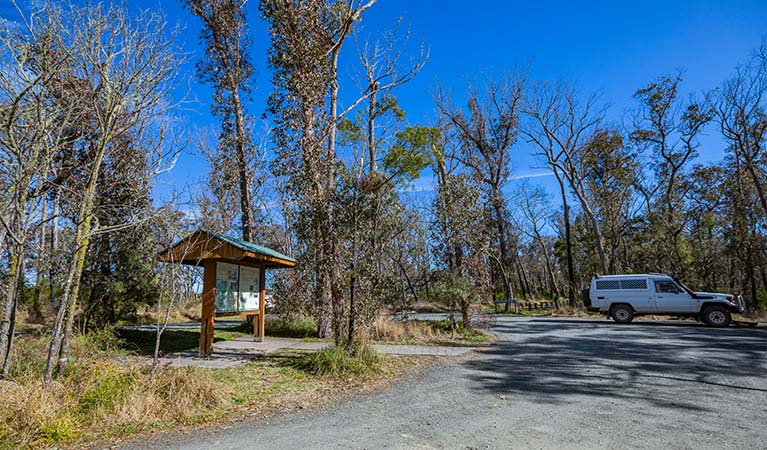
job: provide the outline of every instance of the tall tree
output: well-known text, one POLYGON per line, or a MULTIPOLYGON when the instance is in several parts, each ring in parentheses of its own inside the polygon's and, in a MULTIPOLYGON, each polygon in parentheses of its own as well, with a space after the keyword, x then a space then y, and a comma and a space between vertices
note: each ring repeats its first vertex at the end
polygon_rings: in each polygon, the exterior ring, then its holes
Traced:
MULTIPOLYGON (((490 251, 487 244, 489 232, 481 192, 481 186, 471 170, 461 163, 459 144, 447 134, 452 128, 448 125, 444 124, 438 128, 422 128, 419 133, 422 137, 423 145, 429 150, 431 167, 437 178, 437 191, 432 203, 432 214, 434 221, 430 228, 438 272, 443 281, 454 288, 467 287, 465 282, 468 281, 472 290, 480 292, 485 291, 489 284, 487 261, 490 251)), ((461 307, 464 325, 471 328, 471 316, 470 305, 466 300, 473 300, 473 296, 462 294, 457 297, 464 300, 450 306, 461 307)), ((501 275, 504 285, 512 285, 506 267, 499 265, 501 275)))
MULTIPOLYGON (((585 175, 578 167, 577 154, 589 132, 597 128, 604 118, 606 108, 598 104, 598 98, 595 94, 581 101, 577 89, 565 83, 544 83, 534 87, 525 104, 524 112, 530 119, 530 124, 525 129, 525 134, 529 140, 535 144, 538 150, 536 154, 547 164, 560 182, 563 201, 566 201, 565 187, 560 177, 564 178, 580 203, 581 208, 589 221, 595 238, 595 245, 602 273, 607 274, 609 270, 600 223, 586 192, 585 175)), ((574 278, 570 274, 571 284, 574 278)))
POLYGON ((619 132, 613 129, 605 128, 594 131, 579 150, 578 157, 579 170, 585 175, 587 195, 603 228, 610 273, 621 273, 630 267, 625 258, 620 257, 620 247, 626 248, 626 240, 637 212, 634 187, 637 182, 640 166, 635 153, 625 146, 623 138, 619 132))
POLYGON ((339 234, 336 225, 335 197, 338 189, 338 167, 337 138, 339 123, 353 109, 373 94, 367 90, 343 110, 339 108, 339 89, 338 70, 341 51, 354 26, 376 1, 334 1, 308 0, 295 2, 263 0, 261 4, 261 12, 269 24, 272 43, 269 59, 273 72, 274 91, 269 99, 269 109, 275 120, 274 140, 280 150, 275 165, 275 172, 286 180, 286 187, 296 200, 293 204, 299 209, 292 216, 298 219, 297 233, 304 242, 304 258, 312 262, 315 272, 314 292, 318 302, 319 332, 321 336, 335 335, 337 339, 342 339, 345 315, 344 300, 341 290, 341 270, 339 234))
POLYGON ((211 112, 221 120, 221 129, 216 150, 212 176, 221 179, 231 179, 236 173, 236 181, 228 184, 239 189, 239 210, 242 238, 246 241, 253 241, 254 215, 254 178, 255 167, 258 162, 252 136, 252 125, 248 119, 245 104, 250 94, 254 69, 250 61, 249 50, 248 28, 244 8, 248 0, 182 0, 187 8, 204 23, 200 35, 206 46, 205 53, 206 59, 197 64, 198 78, 214 86, 214 102, 211 112))
POLYGON ((66 364, 69 342, 77 309, 77 302, 88 248, 93 236, 133 225, 139 219, 131 217, 131 222, 102 227, 95 216, 99 183, 101 183, 104 163, 127 147, 142 148, 156 156, 145 175, 151 178, 167 163, 166 134, 159 127, 163 125, 162 117, 172 104, 169 100, 172 78, 178 65, 171 39, 164 29, 164 20, 160 15, 145 12, 130 18, 124 9, 100 6, 80 8, 73 6, 68 9, 65 23, 56 25, 59 31, 53 38, 72 60, 69 71, 59 74, 66 82, 59 98, 77 98, 81 118, 73 145, 78 159, 76 166, 82 189, 73 193, 75 197, 70 206, 75 229, 71 254, 49 347, 43 382, 46 387, 50 385, 56 367, 61 368, 66 364))
POLYGON ((712 118, 711 108, 706 99, 701 101, 694 99, 684 102, 678 97, 682 79, 678 76, 664 76, 634 94, 641 105, 629 136, 640 152, 650 151, 655 172, 650 185, 641 188, 646 199, 648 219, 658 225, 652 233, 660 236, 659 244, 655 249, 657 256, 656 263, 658 268, 685 275, 689 268, 688 245, 682 233, 685 225, 683 214, 683 196, 680 192, 680 180, 689 164, 697 155, 697 150, 700 144, 698 138, 703 128, 712 118))
MULTIPOLYGON (((441 93, 436 99, 439 112, 455 130, 461 144, 461 158, 463 163, 472 170, 475 177, 481 182, 486 201, 492 211, 492 222, 495 229, 495 238, 499 272, 503 273, 510 264, 510 251, 508 243, 507 211, 505 198, 502 191, 509 178, 509 168, 511 147, 515 144, 519 131, 519 121, 525 77, 517 73, 509 73, 497 80, 490 79, 487 83, 485 92, 481 93, 476 89, 469 89, 466 112, 455 107, 447 96, 441 93)), ((508 279, 504 277, 504 294, 507 299, 511 298, 511 286, 508 279)))

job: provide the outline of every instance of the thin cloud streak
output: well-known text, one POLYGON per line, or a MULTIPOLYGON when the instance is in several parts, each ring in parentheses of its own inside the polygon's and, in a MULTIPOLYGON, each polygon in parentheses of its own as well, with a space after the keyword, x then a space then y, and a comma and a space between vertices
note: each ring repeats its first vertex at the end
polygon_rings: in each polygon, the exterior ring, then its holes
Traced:
POLYGON ((551 176, 555 175, 550 171, 546 172, 534 173, 528 173, 516 175, 511 176, 510 179, 513 180, 517 180, 535 178, 542 177, 551 176))

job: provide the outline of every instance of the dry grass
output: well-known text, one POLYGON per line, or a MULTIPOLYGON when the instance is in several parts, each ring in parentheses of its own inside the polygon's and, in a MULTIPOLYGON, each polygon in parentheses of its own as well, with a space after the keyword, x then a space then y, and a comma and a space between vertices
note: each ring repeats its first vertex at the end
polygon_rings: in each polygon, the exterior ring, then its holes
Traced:
POLYGON ((427 342, 435 338, 436 334, 434 328, 423 322, 411 320, 405 321, 392 320, 385 317, 378 317, 371 327, 370 335, 373 340, 388 342, 405 342, 410 341, 427 342))
POLYGON ((338 393, 356 392, 378 386, 428 361, 423 359, 392 358, 382 357, 377 359, 379 368, 373 373, 352 376, 342 373, 319 376, 307 370, 301 370, 298 362, 305 358, 305 354, 286 353, 221 370, 159 367, 153 379, 149 366, 130 357, 120 350, 120 344, 111 333, 104 332, 74 339, 73 345, 73 361, 48 390, 42 389, 40 382, 47 337, 23 336, 16 341, 12 381, 0 382, 0 396, 3 400, 0 410, 0 448, 39 448, 80 445, 98 440, 110 440, 153 430, 161 430, 241 417, 291 410, 326 403, 338 393))
POLYGON ((47 337, 22 337, 17 340, 11 382, 4 382, 0 388, 5 407, 0 410, 0 448, 34 448, 74 442, 100 435, 109 435, 173 424, 193 423, 228 405, 233 392, 228 385, 217 380, 212 372, 203 370, 159 368, 153 380, 149 367, 144 364, 121 365, 113 361, 113 357, 119 356, 119 342, 107 333, 101 332, 89 337, 77 337, 73 343, 73 361, 48 390, 43 390, 40 381, 47 337))
POLYGON ((380 342, 404 344, 449 345, 466 345, 489 344, 494 340, 494 336, 480 330, 464 328, 460 322, 455 334, 452 333, 449 321, 393 320, 385 316, 379 316, 370 327, 369 335, 370 339, 380 342))
MULTIPOLYGON (((199 299, 193 299, 182 303, 174 305, 169 314, 169 323, 175 323, 198 322, 200 318, 201 311, 199 299)), ((157 315, 156 306, 153 305, 142 308, 137 311, 138 323, 147 324, 152 324, 157 323, 157 315)), ((161 316, 161 320, 164 319, 164 310, 161 316)))

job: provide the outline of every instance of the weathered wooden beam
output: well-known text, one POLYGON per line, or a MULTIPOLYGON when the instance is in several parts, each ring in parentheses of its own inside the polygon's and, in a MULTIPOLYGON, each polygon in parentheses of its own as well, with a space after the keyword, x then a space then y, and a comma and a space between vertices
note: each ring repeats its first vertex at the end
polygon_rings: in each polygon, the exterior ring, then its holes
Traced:
POLYGON ((205 260, 203 264, 204 269, 203 278, 203 288, 201 314, 200 340, 199 351, 199 356, 210 356, 213 351, 214 321, 215 314, 216 282, 216 260, 205 260))
POLYGON ((265 275, 266 271, 265 269, 265 265, 262 265, 260 269, 259 284, 259 288, 260 292, 259 297, 259 319, 258 323, 259 329, 259 337, 260 341, 264 341, 265 337, 265 275))

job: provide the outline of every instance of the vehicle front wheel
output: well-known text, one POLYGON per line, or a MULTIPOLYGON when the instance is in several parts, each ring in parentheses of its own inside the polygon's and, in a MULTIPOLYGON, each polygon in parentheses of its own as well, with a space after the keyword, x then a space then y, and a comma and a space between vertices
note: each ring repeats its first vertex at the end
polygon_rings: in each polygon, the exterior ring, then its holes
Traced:
POLYGON ((611 316, 614 321, 618 323, 625 324, 629 323, 633 320, 634 316, 634 311, 630 306, 626 305, 616 305, 611 308, 611 316))
POLYGON ((721 327, 721 328, 729 326, 732 320, 730 311, 723 307, 719 306, 710 306, 703 311, 702 317, 704 322, 708 325, 714 327, 721 327))

